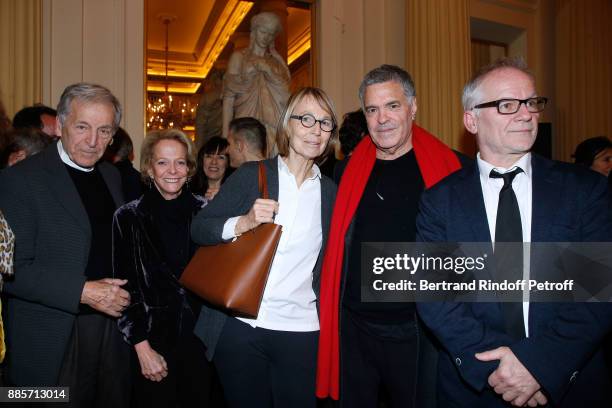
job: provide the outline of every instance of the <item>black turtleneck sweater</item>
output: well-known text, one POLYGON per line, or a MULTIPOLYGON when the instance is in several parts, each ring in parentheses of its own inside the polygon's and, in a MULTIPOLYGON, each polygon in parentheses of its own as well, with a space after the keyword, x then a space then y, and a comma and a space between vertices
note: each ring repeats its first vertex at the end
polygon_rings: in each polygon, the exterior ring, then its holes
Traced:
MULTIPOLYGON (((190 239, 190 226, 195 205, 193 204, 198 200, 185 187, 177 198, 169 200, 164 199, 157 189, 153 187, 146 190, 143 198, 151 213, 151 219, 155 235, 152 239, 158 242, 156 246, 160 252, 160 256, 168 266, 170 270, 178 279, 194 254, 197 247, 190 239)), ((200 302, 191 292, 186 291, 186 299, 193 313, 187 314, 183 312, 180 336, 190 335, 200 310, 200 302)))
MULTIPOLYGON (((116 206, 109 190, 100 172, 95 168, 89 172, 84 171, 65 165, 81 199, 89 220, 91 231, 91 239, 85 274, 88 281, 96 280, 113 277, 112 264, 112 221, 116 206)), ((87 305, 81 303, 80 312, 85 314, 100 313, 87 305)))
POLYGON ((177 278, 178 278, 189 261, 194 252, 195 248, 190 239, 190 226, 191 216, 193 211, 195 198, 185 187, 177 198, 170 200, 164 199, 155 186, 147 190, 144 195, 144 199, 151 210, 153 225, 160 247, 162 260, 163 258, 177 278))
POLYGON ((85 274, 88 280, 97 280, 112 277, 112 221, 116 206, 109 190, 100 172, 95 167, 91 172, 82 171, 66 165, 68 171, 78 192, 89 219, 91 230, 91 242, 85 274))

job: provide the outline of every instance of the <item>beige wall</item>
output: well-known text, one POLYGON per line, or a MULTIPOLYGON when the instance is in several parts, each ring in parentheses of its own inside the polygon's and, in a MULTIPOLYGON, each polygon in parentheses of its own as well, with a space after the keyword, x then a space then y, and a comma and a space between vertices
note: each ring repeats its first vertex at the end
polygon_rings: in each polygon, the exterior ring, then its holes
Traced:
POLYGON ((523 29, 525 35, 509 47, 510 55, 524 55, 536 77, 538 90, 541 95, 548 96, 550 103, 539 120, 552 123, 553 140, 553 158, 569 162, 576 145, 583 139, 598 135, 612 136, 612 18, 612 3, 608 0, 495 0, 470 0, 470 16, 523 29))
POLYGON ((469 12, 471 17, 513 27, 522 30, 523 34, 509 44, 508 49, 509 56, 523 56, 536 76, 538 92, 551 98, 551 104, 541 117, 542 121, 550 122, 554 120, 554 66, 554 12, 554 4, 552 0, 497 0, 493 1, 483 0, 470 0, 469 12))
MULTIPOLYGON (((554 0, 383 0, 337 0, 318 2, 318 85, 327 91, 335 102, 340 114, 359 107, 357 92, 360 81, 367 71, 383 63, 398 64, 412 73, 416 83, 419 108, 417 122, 434 133, 451 146, 469 152, 463 130, 460 97, 461 90, 470 73, 470 17, 518 28, 524 32, 509 44, 509 55, 524 55, 538 78, 540 93, 554 97, 554 47, 550 47, 554 33, 554 0)), ((543 121, 554 121, 554 99, 551 109, 542 116, 543 121)))
POLYGON ((0 97, 10 118, 19 110, 24 107, 41 101, 41 31, 40 27, 41 11, 41 0, 0 0, 0 97))
POLYGON ((336 0, 332 1, 322 0, 317 4, 318 22, 318 42, 317 46, 318 76, 318 85, 327 92, 335 103, 339 115, 359 108, 358 91, 359 85, 365 73, 377 66, 386 63, 399 65, 405 68, 405 12, 406 2, 402 0, 336 0))
POLYGON ((336 103, 340 114, 358 107, 357 90, 362 77, 368 70, 382 63, 396 63, 412 72, 417 86, 419 109, 416 121, 452 146, 469 152, 469 136, 462 135, 461 110, 459 103, 461 88, 469 75, 469 33, 470 19, 480 19, 521 33, 507 43, 509 55, 523 55, 536 76, 538 92, 550 98, 549 104, 540 121, 553 123, 553 157, 569 161, 569 155, 581 139, 598 134, 612 135, 611 127, 612 115, 610 79, 612 75, 611 39, 612 3, 607 0, 402 0, 338 0, 318 2, 319 43, 318 48, 319 85, 329 93, 336 103))
POLYGON ((556 103, 557 130, 554 135, 558 141, 556 152, 558 157, 563 160, 569 160, 578 143, 587 138, 600 135, 612 136, 612 2, 608 0, 557 0, 556 53, 555 65, 557 70, 556 81, 556 103))
POLYGON ((470 68, 470 52, 468 6, 468 0, 409 0, 406 12, 407 29, 406 42, 407 68, 412 74, 416 85, 418 110, 415 121, 453 148, 465 151, 470 150, 465 146, 460 96, 462 88, 469 76, 470 68))
POLYGON ((52 106, 56 105, 63 90, 67 85, 82 81, 98 83, 107 87, 117 96, 123 106, 124 112, 122 125, 132 137, 137 157, 144 134, 144 0, 42 0, 42 25, 43 39, 42 76, 43 80, 42 95, 43 102, 52 106))

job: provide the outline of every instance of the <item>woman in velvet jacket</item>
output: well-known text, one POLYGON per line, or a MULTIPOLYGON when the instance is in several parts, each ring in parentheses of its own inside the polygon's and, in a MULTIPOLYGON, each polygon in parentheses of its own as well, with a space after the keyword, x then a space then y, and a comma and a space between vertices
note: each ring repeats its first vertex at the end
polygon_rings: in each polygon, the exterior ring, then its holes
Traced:
POLYGON ((210 369, 205 359, 205 347, 193 334, 193 328, 199 313, 199 302, 177 282, 196 248, 190 238, 190 224, 193 217, 207 202, 204 198, 191 194, 185 185, 188 179, 195 171, 194 149, 191 141, 179 130, 151 131, 144 140, 141 153, 141 172, 150 187, 140 198, 119 208, 115 214, 113 225, 113 263, 115 277, 129 280, 126 286, 131 296, 131 303, 117 322, 124 338, 134 349, 133 375, 134 391, 133 400, 136 407, 206 406, 210 369))

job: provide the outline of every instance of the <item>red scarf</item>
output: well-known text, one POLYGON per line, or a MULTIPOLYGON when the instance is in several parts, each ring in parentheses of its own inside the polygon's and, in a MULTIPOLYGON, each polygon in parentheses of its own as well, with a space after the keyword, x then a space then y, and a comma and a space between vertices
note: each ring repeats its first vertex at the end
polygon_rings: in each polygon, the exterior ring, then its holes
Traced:
MULTIPOLYGON (((322 271, 320 293, 320 331, 318 355, 316 395, 320 398, 330 397, 337 400, 339 396, 339 310, 340 287, 346 232, 353 218, 376 160, 376 149, 370 137, 365 137, 355 149, 341 179, 334 208, 322 271)), ((426 187, 429 188, 448 175, 462 167, 458 159, 451 149, 425 130, 413 123, 412 132, 412 142, 417 162, 426 187)))

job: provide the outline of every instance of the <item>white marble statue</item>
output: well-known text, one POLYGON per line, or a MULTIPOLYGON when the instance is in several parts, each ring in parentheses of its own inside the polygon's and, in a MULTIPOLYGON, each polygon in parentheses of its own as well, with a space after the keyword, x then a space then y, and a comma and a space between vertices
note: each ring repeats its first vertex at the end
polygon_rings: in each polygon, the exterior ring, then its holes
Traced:
POLYGON ((253 117, 261 121, 265 126, 267 131, 268 151, 268 158, 277 153, 275 141, 277 122, 287 102, 289 95, 290 74, 287 64, 274 48, 274 40, 281 28, 280 21, 275 14, 268 12, 263 12, 254 16, 251 21, 250 47, 233 52, 229 61, 223 84, 223 136, 227 137, 229 123, 233 118, 242 117, 253 117))

